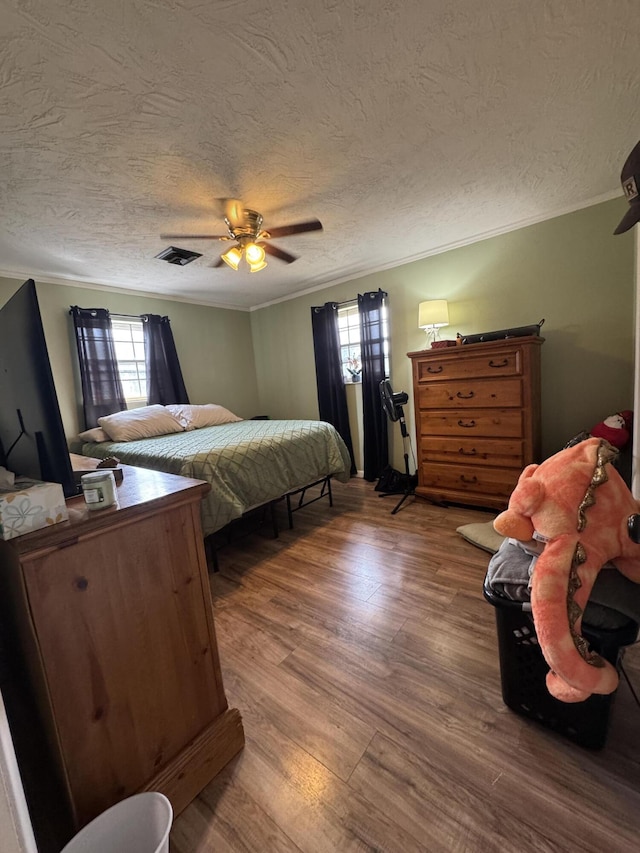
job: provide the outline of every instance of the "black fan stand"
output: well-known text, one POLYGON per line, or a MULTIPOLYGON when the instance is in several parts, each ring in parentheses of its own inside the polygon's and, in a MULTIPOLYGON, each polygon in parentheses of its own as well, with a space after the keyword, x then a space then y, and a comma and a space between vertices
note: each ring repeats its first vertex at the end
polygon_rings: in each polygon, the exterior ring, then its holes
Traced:
MULTIPOLYGON (((406 481, 406 485, 402 496, 396 505, 391 511, 391 514, 395 514, 399 511, 406 500, 410 497, 421 497, 415 493, 415 488, 410 484, 415 480, 415 476, 412 478, 409 467, 409 454, 407 444, 410 440, 402 406, 396 406, 397 413, 402 435, 404 462, 406 481)), ((393 492, 385 494, 381 494, 380 497, 386 497, 395 496, 393 492)))
MULTIPOLYGON (((396 506, 392 509, 391 514, 397 514, 408 497, 418 497, 431 502, 430 499, 416 493, 414 484, 417 478, 410 474, 409 461, 410 437, 407 429, 403 406, 408 400, 408 395, 404 392, 393 393, 388 380, 382 380, 380 386, 383 408, 390 420, 399 422, 402 436, 405 473, 405 489, 396 506)), ((380 497, 388 497, 397 494, 391 493, 381 494, 380 497)))

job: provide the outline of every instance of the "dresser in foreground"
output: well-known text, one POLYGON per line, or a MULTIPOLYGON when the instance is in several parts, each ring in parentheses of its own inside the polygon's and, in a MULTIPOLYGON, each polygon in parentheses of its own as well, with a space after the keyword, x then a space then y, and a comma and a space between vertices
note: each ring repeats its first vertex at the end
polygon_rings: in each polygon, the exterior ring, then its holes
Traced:
MULTIPOLYGON (((239 711, 228 708, 221 676, 200 518, 200 501, 210 487, 201 481, 125 466, 116 507, 89 512, 81 496, 67 501, 71 519, 9 541, 0 541, 0 610, 6 651, 11 667, 28 690, 46 749, 40 760, 55 779, 54 807, 65 810, 62 833, 72 834, 113 803, 138 792, 153 790, 167 795, 177 815, 243 746, 244 736, 239 711)), ((86 459, 73 460, 86 468, 86 459)))
POLYGON ((531 336, 408 353, 412 362, 414 402, 418 451, 418 494, 435 501, 458 503, 500 510, 504 508, 522 470, 527 464, 540 461, 541 408, 540 403, 540 354, 543 337, 531 336))

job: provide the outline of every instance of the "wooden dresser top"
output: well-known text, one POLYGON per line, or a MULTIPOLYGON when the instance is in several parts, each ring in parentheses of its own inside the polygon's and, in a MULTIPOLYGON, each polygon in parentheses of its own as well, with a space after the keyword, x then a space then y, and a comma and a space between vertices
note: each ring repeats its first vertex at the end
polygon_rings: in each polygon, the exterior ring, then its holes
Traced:
MULTIPOLYGON (((118 502, 116 506, 94 511, 89 511, 81 494, 67 499, 69 520, 8 540, 6 544, 11 546, 21 554, 52 548, 65 547, 81 537, 90 536, 100 532, 180 504, 200 501, 210 489, 210 485, 203 481, 125 465, 119 465, 123 472, 123 481, 117 488, 118 502)), ((100 460, 70 453, 72 466, 75 471, 95 469, 100 460)))

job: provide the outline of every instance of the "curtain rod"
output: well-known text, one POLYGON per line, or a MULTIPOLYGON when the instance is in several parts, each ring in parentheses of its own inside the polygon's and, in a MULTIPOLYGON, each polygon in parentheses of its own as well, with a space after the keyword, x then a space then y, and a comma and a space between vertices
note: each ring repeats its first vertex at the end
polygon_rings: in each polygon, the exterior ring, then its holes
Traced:
MULTIPOLYGON (((353 303, 358 304, 358 298, 357 296, 350 299, 338 302, 334 302, 330 303, 339 307, 345 305, 351 304, 353 303)), ((389 297, 388 296, 388 292, 380 290, 374 293, 382 293, 385 298, 389 297)), ((317 308, 321 308, 325 306, 315 306, 317 308)))
POLYGON ((95 312, 95 313, 103 311, 109 316, 121 317, 127 319, 141 319, 141 315, 132 315, 116 312, 111 312, 107 309, 101 308, 82 308, 79 306, 71 306, 69 312, 71 315, 75 312, 85 312, 90 313, 95 312))
MULTIPOLYGON (((355 298, 339 302, 335 302, 331 301, 327 303, 333 306, 338 307, 350 304, 357 305, 357 298, 355 298)), ((324 310, 326 303, 319 306, 311 306, 312 310, 317 313, 324 310)))
MULTIPOLYGON (((77 306, 71 306, 69 313, 73 314, 75 309, 81 312, 94 312, 105 311, 108 316, 118 318, 144 321, 144 317, 150 316, 149 312, 143 314, 135 315, 127 314, 119 312, 112 312, 107 309, 99 308, 80 308, 77 306)), ((154 315, 158 317, 162 315, 154 315)))
POLYGON ((154 315, 150 312, 146 312, 142 314, 138 315, 134 315, 126 314, 118 312, 110 312, 109 315, 110 317, 126 319, 139 320, 145 323, 145 318, 151 316, 155 316, 160 317, 161 320, 167 319, 168 321, 169 318, 162 315, 154 315))

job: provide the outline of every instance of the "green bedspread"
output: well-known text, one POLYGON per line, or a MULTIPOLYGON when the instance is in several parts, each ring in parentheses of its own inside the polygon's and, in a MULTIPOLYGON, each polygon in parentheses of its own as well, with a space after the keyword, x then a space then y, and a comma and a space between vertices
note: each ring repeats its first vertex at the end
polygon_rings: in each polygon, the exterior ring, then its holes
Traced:
POLYGON ((208 481, 212 489, 202 504, 203 532, 208 535, 220 529, 249 509, 275 499, 288 492, 331 474, 346 483, 350 475, 350 460, 346 446, 334 427, 326 422, 301 420, 247 420, 234 423, 128 442, 87 443, 82 446, 84 456, 104 458, 113 454, 126 464, 208 481))

